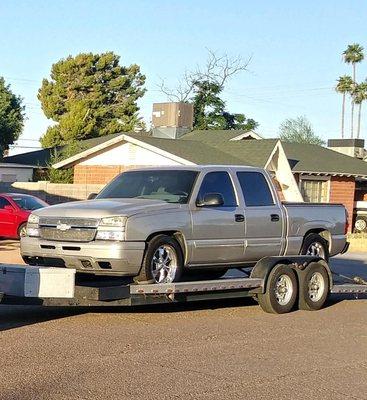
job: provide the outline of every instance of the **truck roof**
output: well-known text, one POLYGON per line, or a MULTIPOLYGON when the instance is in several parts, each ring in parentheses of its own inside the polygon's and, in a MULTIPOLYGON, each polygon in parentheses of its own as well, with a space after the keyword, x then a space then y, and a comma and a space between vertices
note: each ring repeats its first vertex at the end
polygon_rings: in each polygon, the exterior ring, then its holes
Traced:
POLYGON ((263 171, 265 169, 257 167, 240 165, 174 165, 170 166, 155 166, 147 167, 143 166, 143 167, 129 169, 127 172, 131 171, 148 170, 181 170, 204 171, 214 171, 219 169, 222 170, 233 170, 231 169, 240 170, 250 170, 259 171, 259 170, 263 171))

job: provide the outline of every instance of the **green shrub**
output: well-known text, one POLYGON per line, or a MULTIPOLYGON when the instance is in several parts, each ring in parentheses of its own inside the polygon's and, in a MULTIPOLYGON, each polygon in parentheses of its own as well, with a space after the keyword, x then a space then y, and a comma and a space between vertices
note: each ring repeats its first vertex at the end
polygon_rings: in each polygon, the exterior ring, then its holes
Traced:
POLYGON ((74 173, 73 167, 69 168, 64 168, 56 169, 52 167, 52 165, 83 151, 86 148, 83 145, 77 142, 73 142, 68 145, 60 149, 55 148, 53 153, 48 164, 49 169, 47 179, 52 183, 73 183, 74 173))

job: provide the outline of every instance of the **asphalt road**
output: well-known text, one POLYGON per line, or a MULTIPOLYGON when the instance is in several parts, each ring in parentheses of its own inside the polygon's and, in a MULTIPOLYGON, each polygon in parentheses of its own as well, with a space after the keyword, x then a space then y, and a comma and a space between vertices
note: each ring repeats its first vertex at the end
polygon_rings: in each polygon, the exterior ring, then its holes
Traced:
MULTIPOLYGON (((299 311, 284 315, 272 315, 264 313, 255 302, 248 300, 205 302, 195 304, 125 309, 53 308, 0 306, 0 399, 155 399, 367 399, 367 299, 350 299, 341 301, 334 297, 323 310, 316 312, 299 311)), ((367 278, 366 255, 351 254, 333 260, 333 269, 346 274, 356 273, 367 278)))

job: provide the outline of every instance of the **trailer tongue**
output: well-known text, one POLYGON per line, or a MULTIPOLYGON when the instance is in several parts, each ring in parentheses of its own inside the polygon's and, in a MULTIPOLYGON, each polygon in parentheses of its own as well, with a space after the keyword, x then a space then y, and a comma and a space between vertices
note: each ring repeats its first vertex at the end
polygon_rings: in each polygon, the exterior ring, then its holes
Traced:
POLYGON ((325 261, 315 257, 299 256, 289 258, 270 257, 260 260, 252 270, 250 277, 224 278, 216 280, 194 281, 158 284, 136 284, 130 279, 119 278, 113 279, 100 278, 88 279, 78 276, 73 269, 0 264, 0 304, 57 306, 127 306, 181 302, 248 297, 256 297, 264 311, 278 313, 287 312, 295 308, 298 298, 298 309, 314 310, 322 307, 329 293, 354 293, 358 294, 367 293, 367 284, 343 284, 333 285, 331 272, 325 261))

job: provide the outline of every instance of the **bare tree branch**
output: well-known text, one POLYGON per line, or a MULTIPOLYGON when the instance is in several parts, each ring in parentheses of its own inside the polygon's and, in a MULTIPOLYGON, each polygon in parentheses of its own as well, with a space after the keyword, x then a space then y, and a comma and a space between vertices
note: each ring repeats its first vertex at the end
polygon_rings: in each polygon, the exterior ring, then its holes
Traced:
POLYGON ((204 67, 197 66, 193 71, 186 70, 176 87, 172 88, 167 87, 165 80, 161 78, 160 82, 157 86, 159 91, 167 96, 169 101, 187 101, 193 92, 196 81, 205 80, 215 83, 222 89, 228 80, 235 75, 243 71, 247 71, 247 68, 251 61, 251 57, 245 60, 240 56, 235 57, 231 57, 226 53, 219 56, 213 51, 207 48, 208 53, 208 57, 204 67))

